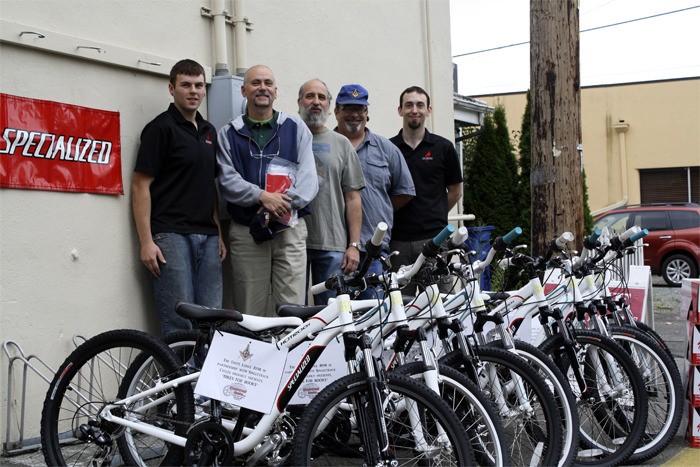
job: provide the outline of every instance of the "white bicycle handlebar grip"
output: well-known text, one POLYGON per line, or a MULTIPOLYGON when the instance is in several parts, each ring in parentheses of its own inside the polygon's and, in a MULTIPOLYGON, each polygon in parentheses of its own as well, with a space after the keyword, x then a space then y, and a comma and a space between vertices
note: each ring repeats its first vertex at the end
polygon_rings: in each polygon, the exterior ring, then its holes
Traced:
POLYGON ((628 239, 633 235, 639 231, 640 229, 639 227, 635 225, 621 234, 620 235, 620 240, 624 241, 628 239))
POLYGON ((385 235, 388 229, 388 225, 384 222, 380 222, 377 226, 372 237, 370 241, 374 246, 380 246, 385 235))
POLYGON ((567 243, 573 241, 574 239, 574 235, 570 232, 564 232, 561 236, 557 238, 555 242, 558 249, 563 250, 566 246, 567 243))
POLYGON ((451 235, 450 241, 450 245, 453 247, 461 247, 468 238, 468 229, 463 226, 456 231, 451 235))
POLYGON ((321 282, 323 283, 316 284, 311 287, 311 293, 314 295, 322 293, 328 290, 325 285, 325 282, 321 282))

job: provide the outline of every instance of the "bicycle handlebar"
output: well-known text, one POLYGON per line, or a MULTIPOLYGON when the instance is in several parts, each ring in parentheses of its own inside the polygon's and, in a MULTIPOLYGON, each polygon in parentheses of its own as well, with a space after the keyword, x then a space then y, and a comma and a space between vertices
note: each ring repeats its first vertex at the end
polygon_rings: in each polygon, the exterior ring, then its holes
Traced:
POLYGON ((499 252, 505 251, 508 245, 514 241, 518 236, 522 234, 522 228, 516 227, 503 237, 497 237, 488 253, 486 258, 482 261, 477 261, 472 267, 474 274, 480 274, 491 262, 496 253, 499 252))
POLYGON ((562 250, 565 248, 567 243, 573 241, 574 239, 574 235, 570 232, 565 232, 561 235, 556 239, 555 238, 554 245, 555 245, 557 249, 562 250))
POLYGON ((633 243, 647 235, 650 232, 646 229, 643 229, 638 232, 632 235, 628 240, 632 243, 633 243))
POLYGON ((593 232, 589 236, 584 239, 584 245, 592 245, 590 246, 585 246, 588 248, 593 248, 597 242, 598 239, 602 233, 601 229, 595 228, 593 232))
POLYGON ((384 237, 388 229, 388 224, 384 222, 380 222, 376 227, 373 235, 369 241, 373 246, 377 247, 381 246, 384 237))
POLYGON ((639 228, 636 226, 632 226, 632 227, 628 229, 619 235, 619 239, 624 242, 638 232, 639 232, 639 228))
POLYGON ((454 232, 450 238, 449 243, 449 247, 450 249, 463 247, 464 243, 468 238, 468 230, 466 227, 462 226, 454 232))
MULTIPOLYGON (((371 238, 365 243, 366 257, 359 271, 355 275, 355 277, 364 277, 372 261, 380 256, 382 241, 388 229, 388 225, 384 222, 380 222, 377 226, 371 238)), ((311 293, 315 295, 329 290, 334 280, 335 276, 332 276, 322 283, 316 284, 311 287, 311 293)))
POLYGON ((509 233, 502 237, 504 243, 509 244, 513 242, 516 238, 522 234, 522 228, 518 227, 513 228, 509 233))

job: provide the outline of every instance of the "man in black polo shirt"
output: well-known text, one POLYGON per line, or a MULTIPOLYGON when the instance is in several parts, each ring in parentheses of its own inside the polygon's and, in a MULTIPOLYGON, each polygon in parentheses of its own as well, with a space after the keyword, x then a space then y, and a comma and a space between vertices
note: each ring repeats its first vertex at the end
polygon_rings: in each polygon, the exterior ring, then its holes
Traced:
MULTIPOLYGON (((406 161, 415 185, 416 195, 402 208, 395 212, 390 248, 401 253, 391 260, 395 266, 412 264, 418 256, 425 241, 432 238, 444 228, 447 223, 448 214, 462 195, 462 169, 453 142, 427 131, 424 123, 431 113, 430 98, 426 91, 417 86, 412 86, 401 92, 398 113, 403 119, 403 128, 391 141, 400 149, 406 161)), ((410 286, 403 290, 405 294, 413 294, 416 288, 410 286)), ((448 291, 450 283, 440 284, 441 290, 448 291)))
POLYGON ((143 131, 132 183, 132 206, 140 243, 140 260, 152 274, 156 307, 163 334, 178 330, 191 328, 191 324, 177 315, 174 310, 175 303, 182 300, 212 307, 222 307, 222 285, 221 264, 227 253, 220 234, 215 183, 217 138, 215 128, 200 115, 198 109, 206 94, 204 68, 196 62, 186 59, 174 64, 170 74, 169 91, 174 101, 167 110, 145 126, 143 131))

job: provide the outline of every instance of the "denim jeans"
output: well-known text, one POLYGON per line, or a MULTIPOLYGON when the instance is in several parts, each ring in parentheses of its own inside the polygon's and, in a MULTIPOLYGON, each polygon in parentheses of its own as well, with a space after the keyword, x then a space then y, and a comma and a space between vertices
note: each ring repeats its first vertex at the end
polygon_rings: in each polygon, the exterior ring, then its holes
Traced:
MULTIPOLYGON (((384 292, 381 290, 373 287, 369 287, 358 295, 357 299, 380 299, 384 297, 384 292)), ((367 277, 373 274, 378 275, 382 275, 383 273, 382 263, 377 259, 372 261, 365 277, 367 277)), ((366 257, 366 253, 361 251, 360 256, 360 266, 362 265, 366 257)), ((384 253, 381 254, 384 256, 384 253)))
POLYGON ((155 301, 163 335, 173 331, 191 329, 192 324, 175 313, 175 306, 179 300, 215 308, 222 307, 222 273, 221 262, 218 250, 218 235, 161 233, 153 236, 153 240, 160 249, 166 262, 160 265, 161 274, 159 278, 153 278, 155 301))
MULTIPOLYGON (((310 276, 313 285, 323 282, 332 275, 342 273, 342 261, 344 256, 344 252, 330 251, 311 249, 307 249, 307 288, 310 276)), ((328 291, 314 295, 314 305, 326 305, 329 299, 336 296, 335 291, 328 291)))

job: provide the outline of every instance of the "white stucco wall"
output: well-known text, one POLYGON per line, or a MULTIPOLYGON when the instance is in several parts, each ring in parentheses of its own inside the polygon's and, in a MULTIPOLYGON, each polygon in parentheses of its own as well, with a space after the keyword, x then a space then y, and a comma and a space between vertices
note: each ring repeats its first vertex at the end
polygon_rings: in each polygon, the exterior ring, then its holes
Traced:
MULTIPOLYGON (((56 369, 73 347, 71 337, 78 333, 88 337, 109 329, 125 327, 157 331, 148 276, 138 260, 138 243, 131 215, 129 188, 141 128, 171 102, 164 76, 29 48, 7 41, 0 43, 0 92, 120 112, 122 173, 126 195, 118 196, 0 189, 0 341, 15 340, 30 354, 36 354, 56 369), (78 259, 70 257, 73 250, 78 251, 78 259)), ((434 113, 428 128, 451 139, 453 132, 449 4, 447 0, 373 0, 348 2, 336 0, 244 0, 245 12, 255 29, 247 34, 247 64, 235 64, 232 27, 227 25, 229 68, 265 63, 275 71, 279 86, 278 109, 295 112, 299 84, 315 76, 325 80, 334 96, 342 84, 356 82, 370 90, 370 129, 391 138, 402 125, 396 111, 399 93, 408 85, 421 85, 431 94, 434 113)), ((173 60, 188 57, 214 68, 212 21, 200 15, 200 6, 212 6, 208 0, 74 0, 1 0, 0 19, 90 41, 94 41, 173 60)), ((25 438, 37 436, 41 406, 47 385, 31 374, 25 438)), ((0 355, 0 420, 6 420, 8 358, 0 355)), ((12 401, 16 417, 19 383, 12 401)), ((5 423, 0 424, 0 436, 5 439, 5 423)))

